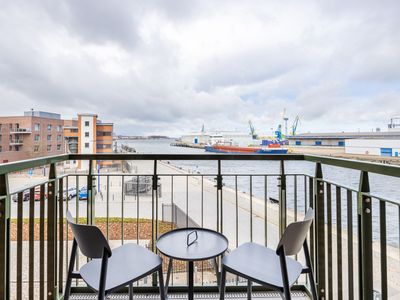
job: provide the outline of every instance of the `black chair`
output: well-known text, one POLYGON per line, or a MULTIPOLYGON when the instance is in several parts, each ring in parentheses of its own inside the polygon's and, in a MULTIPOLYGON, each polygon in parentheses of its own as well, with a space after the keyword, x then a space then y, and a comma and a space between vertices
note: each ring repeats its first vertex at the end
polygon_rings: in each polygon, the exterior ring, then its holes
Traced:
POLYGON ((64 297, 65 300, 69 299, 71 287, 71 282, 73 278, 82 278, 88 286, 98 292, 98 299, 104 300, 107 294, 120 288, 129 285, 129 299, 133 300, 133 282, 138 280, 155 272, 158 272, 160 294, 161 300, 165 300, 162 267, 162 259, 158 256, 145 248, 136 244, 126 244, 111 250, 107 241, 100 229, 95 226, 79 224, 75 223, 69 211, 67 213, 67 220, 71 227, 74 237, 64 297), (80 268, 79 272, 74 272, 74 266, 78 245, 82 254, 92 259, 80 268))
POLYGON ((254 282, 272 289, 278 290, 286 300, 291 300, 290 288, 297 280, 301 273, 307 273, 309 276, 313 299, 318 299, 314 280, 308 246, 306 240, 307 234, 313 220, 314 211, 310 208, 307 212, 303 221, 295 222, 288 225, 280 240, 276 250, 273 250, 261 245, 254 243, 246 243, 242 245, 223 258, 222 263, 221 279, 220 300, 223 300, 225 291, 226 271, 235 274, 248 280, 247 298, 251 300, 251 284, 254 282), (297 261, 289 257, 299 253, 303 246, 306 263, 305 267, 297 261))

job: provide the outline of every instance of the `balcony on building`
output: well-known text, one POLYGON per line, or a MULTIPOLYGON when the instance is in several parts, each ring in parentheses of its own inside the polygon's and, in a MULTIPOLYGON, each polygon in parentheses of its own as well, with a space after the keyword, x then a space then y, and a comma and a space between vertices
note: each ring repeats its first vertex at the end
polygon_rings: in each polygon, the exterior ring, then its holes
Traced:
POLYGON ((12 127, 10 130, 10 134, 31 134, 32 132, 30 128, 20 128, 12 127))
MULTIPOLYGON (((66 154, 0 165, 0 237, 2 242, 0 250, 0 299, 59 299, 63 297, 73 236, 65 220, 67 209, 79 223, 97 225, 113 248, 126 243, 137 243, 157 253, 154 243, 160 235, 172 229, 186 227, 201 227, 217 230, 230 240, 227 255, 243 243, 253 242, 276 249, 280 237, 286 226, 303 218, 308 207, 313 207, 315 220, 307 237, 319 299, 400 299, 400 229, 399 225, 400 205, 398 190, 400 174, 400 167, 328 157, 291 154, 276 155, 218 154, 163 154, 104 153, 100 154, 66 154), (90 166, 88 171, 63 169, 68 161, 84 161, 90 166)), ((219 299, 217 276, 220 270, 211 260, 195 265, 195 299, 219 299)), ((174 265, 168 292, 170 299, 187 299, 187 265, 177 261, 174 265)), ((134 285, 135 298, 159 299, 157 278, 147 276, 134 285)), ((247 299, 247 280, 228 274, 226 299, 247 299)), ((311 299, 309 279, 303 273, 291 289, 292 299, 311 299)), ((81 280, 73 279, 71 299, 97 299, 93 291, 81 280)), ((280 293, 253 283, 252 296, 256 299, 282 299, 280 293)), ((128 299, 128 290, 125 286, 112 295, 109 299, 128 299)), ((79 269, 88 260, 79 253, 75 269, 79 269)), ((300 253, 295 259, 304 264, 304 255, 300 253)), ((168 266, 168 261, 164 256, 164 277, 168 266)))
POLYGON ((11 139, 9 142, 10 146, 14 146, 23 145, 23 139, 19 138, 20 139, 11 139))

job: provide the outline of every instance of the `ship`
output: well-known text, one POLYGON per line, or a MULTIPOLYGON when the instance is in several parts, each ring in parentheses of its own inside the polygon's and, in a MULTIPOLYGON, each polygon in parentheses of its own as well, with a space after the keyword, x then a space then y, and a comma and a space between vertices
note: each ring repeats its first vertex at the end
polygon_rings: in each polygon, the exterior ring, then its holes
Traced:
POLYGON ((218 153, 236 153, 259 154, 286 154, 289 150, 285 148, 282 148, 278 145, 271 144, 267 147, 247 147, 228 145, 221 145, 215 144, 217 145, 209 145, 205 146, 205 151, 209 152, 218 153))

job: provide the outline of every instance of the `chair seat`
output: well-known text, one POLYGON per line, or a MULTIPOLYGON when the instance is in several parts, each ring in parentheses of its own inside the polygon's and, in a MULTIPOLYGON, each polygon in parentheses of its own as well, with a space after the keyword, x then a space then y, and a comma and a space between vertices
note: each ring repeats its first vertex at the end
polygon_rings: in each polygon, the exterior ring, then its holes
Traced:
MULTIPOLYGON (((105 291, 107 292, 125 286, 131 282, 150 274, 157 270, 161 265, 162 261, 160 257, 143 247, 136 244, 128 243, 112 250, 112 256, 108 259, 106 286, 105 291)), ((101 259, 94 259, 80 268, 80 273, 83 279, 88 285, 90 287, 97 291, 98 291, 99 287, 101 264, 101 259)))
MULTIPOLYGON (((255 282, 277 288, 283 288, 283 284, 281 272, 280 260, 275 251, 264 246, 254 243, 245 243, 223 258, 222 264, 228 272, 234 273, 240 276, 245 277, 255 282)), ((301 274, 303 268, 301 264, 295 260, 289 257, 286 257, 287 268, 288 272, 289 286, 293 285, 301 274)))

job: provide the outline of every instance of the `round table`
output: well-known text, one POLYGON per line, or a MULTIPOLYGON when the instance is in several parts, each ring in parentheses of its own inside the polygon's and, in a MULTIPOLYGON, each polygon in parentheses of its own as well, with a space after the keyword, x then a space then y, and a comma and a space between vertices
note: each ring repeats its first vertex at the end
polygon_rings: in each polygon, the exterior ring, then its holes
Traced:
POLYGON ((228 246, 228 241, 226 237, 220 233, 209 229, 199 228, 180 228, 168 232, 160 236, 157 241, 157 248, 161 253, 170 258, 167 275, 166 284, 166 292, 168 288, 169 279, 172 267, 172 259, 187 261, 188 263, 188 299, 193 300, 194 290, 194 261, 199 261, 216 258, 227 250, 228 246))

